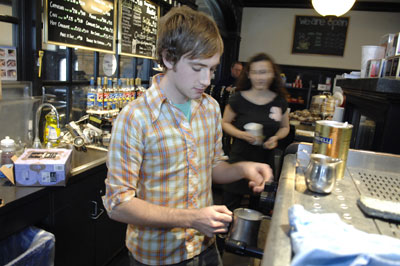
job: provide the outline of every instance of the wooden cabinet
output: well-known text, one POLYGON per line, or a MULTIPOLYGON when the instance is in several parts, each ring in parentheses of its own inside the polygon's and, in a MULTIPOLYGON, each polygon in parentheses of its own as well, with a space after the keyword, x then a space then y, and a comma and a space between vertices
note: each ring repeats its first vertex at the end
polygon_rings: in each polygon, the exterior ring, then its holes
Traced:
POLYGON ((400 126, 399 122, 400 118, 400 80, 385 78, 369 78, 367 79, 350 79, 338 80, 336 84, 343 88, 346 97, 344 121, 348 121, 353 127, 350 148, 375 151, 397 154, 400 154, 400 144, 397 137, 400 131, 400 126))
POLYGON ((50 212, 49 195, 46 190, 40 187, 17 187, 9 184, 12 183, 7 182, 5 178, 0 178, 0 197, 2 201, 0 204, 0 241, 5 239, 10 236, 18 233, 26 227, 37 223, 48 217, 50 212))
POLYGON ((73 178, 67 187, 59 188, 54 188, 51 193, 52 205, 52 210, 51 215, 48 220, 48 230, 55 234, 56 242, 56 246, 55 265, 106 265, 125 245, 125 237, 126 225, 112 220, 108 216, 103 206, 101 198, 104 194, 104 181, 107 171, 105 164, 97 167, 73 178))

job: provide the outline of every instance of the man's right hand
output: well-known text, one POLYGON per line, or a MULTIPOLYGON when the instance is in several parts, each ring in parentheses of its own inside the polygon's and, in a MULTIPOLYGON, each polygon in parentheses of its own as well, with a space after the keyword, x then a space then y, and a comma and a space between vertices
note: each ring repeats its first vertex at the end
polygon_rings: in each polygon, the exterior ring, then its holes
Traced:
POLYGON ((196 214, 193 218, 193 228, 199 231, 209 237, 211 237, 215 234, 222 233, 227 233, 229 224, 232 222, 233 217, 233 213, 225 206, 221 205, 215 205, 199 209, 196 214))

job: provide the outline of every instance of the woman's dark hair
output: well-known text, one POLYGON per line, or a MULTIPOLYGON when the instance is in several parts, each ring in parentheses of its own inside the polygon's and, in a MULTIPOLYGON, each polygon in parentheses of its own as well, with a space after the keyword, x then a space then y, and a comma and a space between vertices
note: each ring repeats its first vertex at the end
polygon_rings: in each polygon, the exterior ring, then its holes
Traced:
POLYGON ((250 58, 248 62, 247 62, 236 83, 236 91, 243 91, 251 89, 252 86, 251 81, 248 76, 251 64, 256 62, 265 61, 269 61, 272 65, 274 72, 274 79, 269 88, 272 91, 276 93, 282 97, 286 98, 288 94, 284 86, 281 76, 280 77, 281 72, 279 68, 275 63, 273 59, 268 55, 264 53, 259 53, 250 58))

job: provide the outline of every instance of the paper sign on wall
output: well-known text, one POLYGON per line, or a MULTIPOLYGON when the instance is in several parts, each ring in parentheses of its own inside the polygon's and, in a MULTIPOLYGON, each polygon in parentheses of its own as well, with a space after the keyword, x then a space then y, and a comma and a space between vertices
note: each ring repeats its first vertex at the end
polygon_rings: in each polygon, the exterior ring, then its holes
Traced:
POLYGON ((1 80, 17 80, 17 67, 16 48, 14 47, 4 46, 0 46, 0 74, 1 80))

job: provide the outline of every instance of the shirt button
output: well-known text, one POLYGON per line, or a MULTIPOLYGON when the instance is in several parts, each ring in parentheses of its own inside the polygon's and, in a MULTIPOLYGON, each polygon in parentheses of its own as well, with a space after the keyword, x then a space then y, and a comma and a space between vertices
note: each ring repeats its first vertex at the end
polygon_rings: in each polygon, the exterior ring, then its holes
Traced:
POLYGON ((187 247, 187 249, 188 253, 192 253, 193 251, 193 245, 192 244, 188 244, 187 247))

